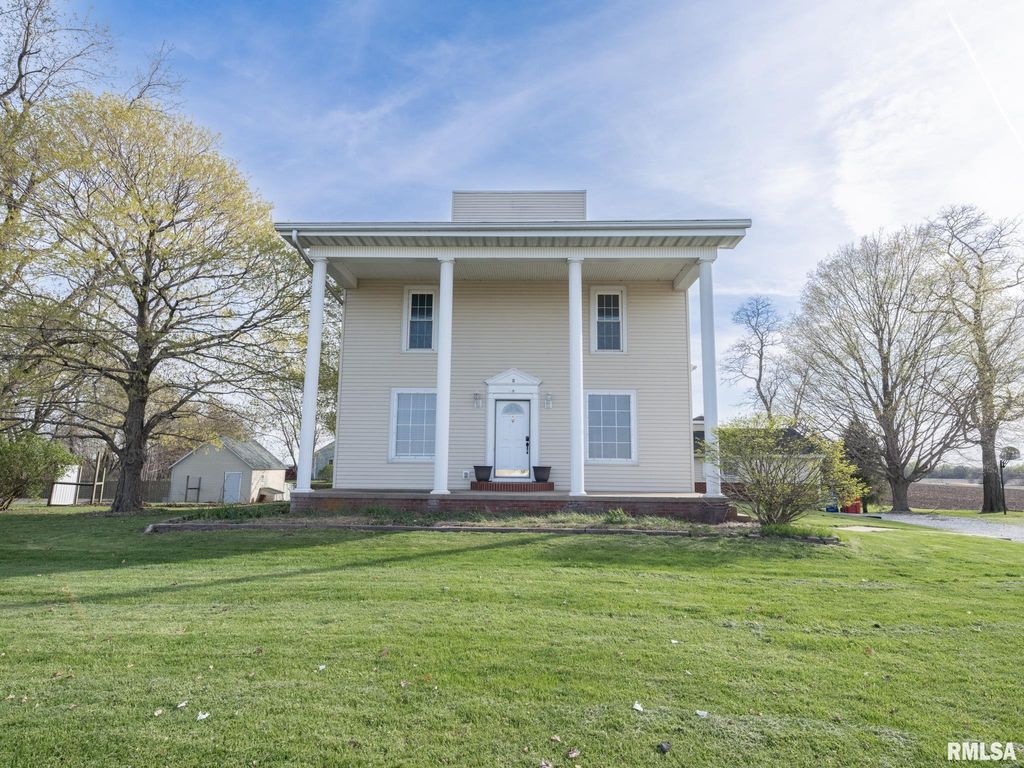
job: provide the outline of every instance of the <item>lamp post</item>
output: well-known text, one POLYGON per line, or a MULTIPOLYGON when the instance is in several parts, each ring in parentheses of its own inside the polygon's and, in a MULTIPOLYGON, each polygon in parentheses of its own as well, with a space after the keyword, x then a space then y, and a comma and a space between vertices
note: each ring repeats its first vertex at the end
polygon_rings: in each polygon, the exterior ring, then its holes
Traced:
POLYGON ((1004 516, 1007 512, 1007 506, 1005 496, 1005 488, 1004 469, 1009 462, 1020 458, 1020 452, 1016 447, 1010 446, 1006 446, 1001 449, 999 456, 999 466, 1001 489, 1001 503, 1004 516))

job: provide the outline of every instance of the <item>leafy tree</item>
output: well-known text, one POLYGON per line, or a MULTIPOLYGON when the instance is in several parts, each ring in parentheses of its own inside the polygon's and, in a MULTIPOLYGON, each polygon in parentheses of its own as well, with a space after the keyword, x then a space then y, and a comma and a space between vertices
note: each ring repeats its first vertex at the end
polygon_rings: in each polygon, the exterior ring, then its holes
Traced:
POLYGON ((959 386, 966 371, 950 349, 953 339, 945 313, 936 310, 933 296, 938 279, 928 257, 931 237, 923 228, 905 228, 896 233, 873 235, 843 248, 816 268, 804 290, 801 311, 791 329, 790 347, 809 372, 804 410, 807 418, 821 430, 837 437, 850 422, 859 421, 878 448, 877 466, 891 489, 893 510, 909 510, 909 485, 931 472, 950 451, 964 444, 964 396, 959 386))
POLYGON ((16 498, 42 495, 47 484, 57 478, 70 466, 75 463, 75 458, 60 444, 29 432, 23 432, 13 439, 5 436, 0 436, 0 510, 7 510, 16 498))
MULTIPOLYGON (((25 295, 19 288, 27 269, 41 258, 48 224, 38 203, 57 170, 69 168, 82 161, 83 147, 62 140, 61 124, 70 98, 79 90, 114 81, 117 72, 111 61, 111 44, 106 30, 68 11, 59 0, 0 0, 0 314, 12 325, 24 325, 25 295)), ((0 328, 0 427, 6 430, 39 431, 53 414, 55 403, 70 396, 80 379, 41 355, 8 354, 25 346, 39 350, 39 339, 23 335, 16 337, 0 328)), ((176 87, 165 71, 166 50, 161 50, 129 84, 125 96, 131 103, 176 87)), ((84 297, 72 293, 65 298, 69 310, 84 297)), ((66 438, 61 430, 48 430, 66 438)))
POLYGON ((95 69, 109 45, 105 31, 87 22, 62 13, 53 0, 0 0, 0 293, 31 256, 30 242, 34 227, 27 210, 46 178, 46 171, 65 150, 55 139, 53 115, 46 107, 96 77, 95 69))
POLYGON ((301 311, 307 294, 303 268, 273 230, 268 206, 254 196, 233 164, 221 156, 212 134, 144 99, 79 94, 67 101, 60 123, 60 139, 76 162, 47 169, 50 179, 34 205, 47 228, 43 259, 28 269, 23 289, 31 300, 19 325, 6 330, 25 335, 23 363, 51 361, 76 378, 82 386, 61 403, 53 421, 78 435, 102 439, 119 460, 121 470, 112 511, 131 512, 142 506, 141 474, 150 440, 174 432, 175 421, 201 403, 230 402, 240 406, 288 367, 301 326, 301 311))
POLYGON ((1024 251, 1018 232, 1018 222, 1011 220, 994 221, 978 209, 970 206, 946 208, 930 225, 934 257, 940 278, 935 287, 937 309, 946 314, 957 340, 948 351, 965 362, 961 384, 966 425, 981 450, 983 497, 981 512, 1005 511, 1006 506, 1000 475, 997 444, 1001 427, 1024 418, 1024 251))
POLYGON ((865 486, 864 501, 874 501, 879 497, 881 489, 885 485, 883 454, 880 445, 868 429, 857 418, 847 425, 842 435, 845 457, 855 469, 855 477, 865 486))
POLYGON ((832 441, 815 434, 802 434, 794 428, 792 421, 760 414, 730 422, 718 430, 715 462, 736 479, 731 494, 749 503, 754 515, 762 525, 792 522, 835 497, 844 505, 860 498, 866 488, 855 476, 855 467, 845 458, 842 441, 832 441))

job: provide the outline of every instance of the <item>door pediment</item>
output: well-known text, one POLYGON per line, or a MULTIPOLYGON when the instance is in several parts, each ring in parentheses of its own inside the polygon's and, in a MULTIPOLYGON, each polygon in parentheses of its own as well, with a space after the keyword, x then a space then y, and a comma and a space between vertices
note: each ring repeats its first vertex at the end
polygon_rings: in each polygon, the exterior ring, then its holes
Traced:
POLYGON ((527 373, 517 368, 511 368, 484 381, 489 388, 502 387, 537 387, 541 383, 541 379, 534 377, 527 373))

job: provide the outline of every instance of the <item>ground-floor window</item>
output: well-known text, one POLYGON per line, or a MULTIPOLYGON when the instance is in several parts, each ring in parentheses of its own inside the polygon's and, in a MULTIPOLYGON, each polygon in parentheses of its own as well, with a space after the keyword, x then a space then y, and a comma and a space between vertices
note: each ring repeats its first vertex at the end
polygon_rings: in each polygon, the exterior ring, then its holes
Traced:
POLYGON ((636 422, 636 396, 634 391, 588 391, 586 397, 586 420, 587 460, 592 463, 636 463, 637 457, 636 422))
POLYGON ((390 441, 390 459, 401 461, 432 461, 435 453, 435 431, 436 391, 432 389, 393 389, 392 395, 390 441))

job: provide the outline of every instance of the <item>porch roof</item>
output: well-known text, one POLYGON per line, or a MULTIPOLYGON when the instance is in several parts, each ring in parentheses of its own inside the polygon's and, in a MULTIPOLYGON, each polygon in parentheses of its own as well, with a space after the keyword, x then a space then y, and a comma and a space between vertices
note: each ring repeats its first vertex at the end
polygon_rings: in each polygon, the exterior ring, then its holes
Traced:
POLYGON ((277 222, 275 230, 307 260, 316 256, 326 257, 332 281, 343 288, 356 288, 361 278, 436 279, 438 256, 447 253, 457 258, 456 275, 457 279, 556 280, 567 277, 565 258, 573 252, 584 258, 584 280, 671 280, 676 290, 685 290, 695 281, 697 258, 714 259, 719 248, 733 248, 741 241, 751 224, 749 219, 689 220, 473 222, 277 222))
POLYGON ((751 224, 750 219, 717 219, 713 220, 674 220, 507 222, 277 222, 274 227, 282 237, 304 248, 325 246, 452 247, 696 247, 733 248, 741 241, 751 224))

